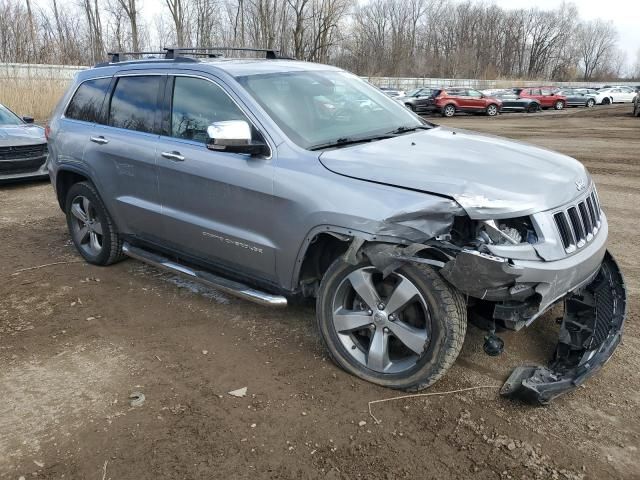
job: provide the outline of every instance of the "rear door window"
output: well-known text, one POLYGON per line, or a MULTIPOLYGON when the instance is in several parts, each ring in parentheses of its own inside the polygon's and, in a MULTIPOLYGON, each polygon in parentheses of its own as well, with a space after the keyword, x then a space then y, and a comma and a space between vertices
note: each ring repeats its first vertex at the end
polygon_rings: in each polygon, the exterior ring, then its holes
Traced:
POLYGON ((102 106, 112 78, 101 78, 86 81, 81 84, 74 95, 65 112, 65 117, 67 118, 89 122, 102 123, 102 106))
POLYGON ((162 76, 125 76, 119 78, 110 102, 109 117, 109 126, 143 132, 152 133, 156 131, 155 123, 157 107, 158 93, 162 76))
POLYGON ((250 123, 241 110, 227 94, 218 85, 203 79, 187 77, 176 77, 174 85, 171 118, 171 136, 204 143, 208 142, 207 127, 216 122, 231 120, 243 120, 250 123))

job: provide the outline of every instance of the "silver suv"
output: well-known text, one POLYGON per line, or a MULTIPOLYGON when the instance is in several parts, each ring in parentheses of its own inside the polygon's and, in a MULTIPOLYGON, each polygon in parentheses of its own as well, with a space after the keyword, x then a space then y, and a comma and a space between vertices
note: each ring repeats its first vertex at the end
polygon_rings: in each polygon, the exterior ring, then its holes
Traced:
POLYGON ((354 75, 330 66, 281 59, 275 51, 266 51, 266 59, 226 59, 208 49, 168 50, 163 58, 128 61, 115 54, 112 61, 80 73, 56 109, 49 126, 50 176, 79 254, 92 264, 109 265, 128 255, 268 306, 285 306, 292 298, 315 298, 319 332, 333 361, 348 372, 379 385, 408 390, 419 390, 435 383, 453 364, 463 344, 468 319, 487 329, 485 352, 499 355, 504 342, 494 333, 501 328, 521 329, 558 303, 565 304, 559 343, 549 367, 518 367, 504 385, 503 394, 543 403, 581 383, 607 361, 619 342, 626 311, 626 295, 621 273, 606 248, 608 228, 593 181, 584 167, 572 158, 530 145, 430 124, 354 75))

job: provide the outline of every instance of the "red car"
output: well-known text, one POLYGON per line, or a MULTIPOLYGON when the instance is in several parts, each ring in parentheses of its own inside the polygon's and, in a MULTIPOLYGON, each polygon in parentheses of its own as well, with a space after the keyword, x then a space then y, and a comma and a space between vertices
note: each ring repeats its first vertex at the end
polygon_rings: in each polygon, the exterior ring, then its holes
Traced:
POLYGON ((559 89, 555 87, 526 87, 524 88, 514 88, 513 91, 521 98, 529 98, 537 100, 543 109, 549 108, 553 108, 556 110, 561 110, 566 107, 567 101, 566 97, 558 94, 559 89))
POLYGON ((439 112, 446 117, 452 117, 457 112, 482 113, 490 116, 494 116, 498 114, 502 107, 502 103, 499 99, 488 97, 476 90, 465 88, 449 88, 445 89, 422 89, 419 93, 397 98, 397 100, 403 103, 409 108, 417 113, 439 112))

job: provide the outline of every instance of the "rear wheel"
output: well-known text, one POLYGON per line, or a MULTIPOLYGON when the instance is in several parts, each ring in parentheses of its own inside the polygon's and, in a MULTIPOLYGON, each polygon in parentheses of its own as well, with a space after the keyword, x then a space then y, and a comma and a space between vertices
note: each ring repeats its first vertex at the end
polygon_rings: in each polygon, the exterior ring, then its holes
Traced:
POLYGON ((591 108, 593 108, 595 105, 595 99, 589 99, 586 103, 586 107, 591 108))
POLYGON ((486 110, 486 114, 489 116, 496 116, 498 113, 498 109, 497 105, 493 104, 491 104, 487 106, 486 110))
POLYGON ((554 109, 557 110, 561 110, 565 107, 565 103, 563 101, 559 100, 554 103, 554 109))
POLYGON ((404 105, 409 109, 414 112, 416 111, 416 107, 413 104, 407 103, 404 105))
POLYGON ((527 112, 530 113, 534 113, 539 111, 540 109, 540 105, 534 102, 527 107, 527 112))
POLYGON ((445 117, 453 117, 455 114, 456 110, 455 105, 451 104, 447 104, 443 109, 441 114, 445 117))
POLYGON ((124 258, 122 251, 122 242, 118 234, 113 221, 93 185, 88 182, 81 182, 73 185, 68 191, 65 206, 68 228, 75 246, 78 251, 87 262, 98 265, 108 265, 116 262, 124 258))
POLYGON ((422 265, 405 265, 384 278, 381 272, 367 262, 351 265, 338 258, 331 266, 322 280, 317 301, 317 323, 323 341, 332 359, 346 371, 370 382, 391 388, 417 390, 428 387, 437 381, 453 364, 462 346, 466 330, 466 305, 463 297, 443 280, 433 268, 422 265))

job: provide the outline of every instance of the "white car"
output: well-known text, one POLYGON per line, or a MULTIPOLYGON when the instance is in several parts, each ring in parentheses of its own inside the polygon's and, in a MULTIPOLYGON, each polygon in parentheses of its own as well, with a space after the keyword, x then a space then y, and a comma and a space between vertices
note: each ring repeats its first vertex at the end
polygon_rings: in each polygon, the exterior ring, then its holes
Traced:
POLYGON ((603 104, 605 105, 615 103, 628 103, 633 102, 635 95, 635 91, 631 87, 622 86, 618 87, 614 87, 601 89, 597 91, 595 98, 597 104, 603 104))

